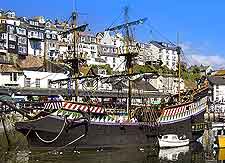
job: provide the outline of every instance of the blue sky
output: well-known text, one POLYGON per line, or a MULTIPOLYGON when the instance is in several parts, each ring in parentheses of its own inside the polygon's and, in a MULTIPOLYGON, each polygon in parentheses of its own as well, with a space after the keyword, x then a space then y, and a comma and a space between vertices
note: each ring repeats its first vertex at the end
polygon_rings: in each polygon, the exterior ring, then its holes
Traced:
MULTIPOLYGON (((136 38, 142 41, 148 41, 153 39, 162 40, 164 39, 149 26, 152 25, 165 36, 172 41, 176 41, 176 33, 179 32, 180 36, 180 42, 185 52, 186 56, 191 63, 197 63, 212 64, 217 68, 225 67, 225 45, 225 21, 225 13, 224 11, 225 1, 220 0, 216 1, 204 0, 190 0, 186 1, 176 0, 75 0, 76 7, 80 13, 85 13, 79 16, 80 23, 89 22, 91 31, 96 32, 102 31, 115 21, 114 25, 121 23, 123 20, 121 13, 124 7, 127 5, 129 6, 129 16, 132 21, 139 18, 148 17, 148 21, 135 30, 135 34, 136 38)), ((53 19, 57 18, 62 19, 68 18, 73 8, 73 0, 1 0, 0 7, 5 10, 10 9, 16 11, 17 15, 30 17, 40 15, 53 19)))

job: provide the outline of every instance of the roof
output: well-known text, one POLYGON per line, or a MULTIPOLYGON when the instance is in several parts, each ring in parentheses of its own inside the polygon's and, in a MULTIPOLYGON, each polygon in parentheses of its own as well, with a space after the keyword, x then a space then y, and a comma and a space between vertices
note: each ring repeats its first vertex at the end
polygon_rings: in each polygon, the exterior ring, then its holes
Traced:
POLYGON ((0 65, 0 72, 4 73, 9 72, 22 72, 20 68, 16 67, 15 65, 1 64, 0 65))
POLYGON ((140 79, 136 80, 132 83, 134 83, 134 86, 133 86, 135 89, 147 91, 159 91, 157 89, 148 82, 144 80, 138 80, 140 79))
POLYGON ((97 62, 106 63, 106 61, 104 59, 100 58, 95 58, 96 63, 97 62))
POLYGON ((211 76, 213 77, 208 77, 208 80, 210 84, 217 85, 225 85, 225 78, 223 77, 215 76, 211 76))
MULTIPOLYGON (((118 81, 113 81, 115 82, 111 81, 112 82, 112 86, 113 90, 120 90, 128 88, 128 86, 123 82, 125 81, 120 80, 118 81)), ((109 82, 110 82, 110 81, 109 80, 109 82)))
POLYGON ((155 41, 151 41, 150 44, 152 44, 157 47, 161 49, 173 50, 177 50, 177 47, 168 43, 155 41))
POLYGON ((29 55, 24 59, 18 59, 17 61, 17 65, 22 69, 28 69, 39 68, 43 67, 44 59, 42 58, 30 55, 29 55))
POLYGON ((220 70, 216 71, 217 72, 213 75, 218 76, 224 76, 225 74, 225 70, 220 70))

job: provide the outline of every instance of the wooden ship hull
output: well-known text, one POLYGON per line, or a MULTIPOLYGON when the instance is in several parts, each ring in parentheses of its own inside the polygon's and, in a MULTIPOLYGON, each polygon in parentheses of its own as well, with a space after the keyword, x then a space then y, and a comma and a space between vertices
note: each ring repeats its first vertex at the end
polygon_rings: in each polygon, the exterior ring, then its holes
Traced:
MULTIPOLYGON (((107 119, 97 121, 92 119, 73 119, 72 114, 76 112, 78 108, 85 110, 86 109, 84 105, 78 105, 68 102, 64 103, 64 111, 56 113, 31 121, 17 122, 15 126, 17 130, 27 136, 28 143, 32 147, 64 147, 62 146, 81 148, 115 148, 125 146, 158 146, 157 137, 160 135, 171 134, 175 134, 179 136, 186 136, 190 141, 194 141, 200 137, 203 133, 202 131, 193 133, 192 130, 192 125, 204 122, 204 113, 206 109, 206 97, 204 97, 195 102, 183 104, 178 106, 174 106, 164 109, 162 113, 155 122, 120 122, 105 120, 107 119)), ((89 114, 97 111, 101 112, 102 108, 89 108, 89 114)))

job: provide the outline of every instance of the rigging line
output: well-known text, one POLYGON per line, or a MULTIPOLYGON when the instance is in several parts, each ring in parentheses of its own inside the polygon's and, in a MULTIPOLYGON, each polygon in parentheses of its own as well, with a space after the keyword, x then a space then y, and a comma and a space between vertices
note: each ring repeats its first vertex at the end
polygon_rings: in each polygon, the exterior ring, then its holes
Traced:
POLYGON ((157 33, 164 39, 172 45, 176 46, 176 43, 172 42, 174 41, 170 41, 170 39, 169 39, 165 36, 159 31, 151 24, 147 22, 146 25, 150 28, 157 33))
POLYGON ((120 66, 126 62, 126 58, 124 61, 119 64, 121 65, 117 65, 119 66, 114 70, 117 71, 120 67, 120 66))
POLYGON ((119 16, 114 19, 111 25, 107 28, 105 29, 108 29, 112 27, 119 19, 123 13, 123 11, 121 11, 119 16))

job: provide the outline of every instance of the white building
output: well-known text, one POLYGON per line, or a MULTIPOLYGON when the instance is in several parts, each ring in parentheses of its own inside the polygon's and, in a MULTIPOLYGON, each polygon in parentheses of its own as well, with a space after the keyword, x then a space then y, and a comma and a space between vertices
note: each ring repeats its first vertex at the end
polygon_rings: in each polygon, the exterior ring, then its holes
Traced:
POLYGON ((162 61, 162 66, 166 65, 169 69, 176 70, 177 70, 178 66, 178 56, 176 47, 171 45, 167 43, 161 42, 154 41, 150 42, 150 48, 152 49, 150 54, 154 56, 152 56, 153 61, 162 61))
POLYGON ((17 68, 13 65, 11 65, 1 64, 0 67, 0 86, 13 87, 11 86, 18 87, 24 87, 24 75, 22 71, 17 68))
POLYGON ((24 87, 41 88, 59 88, 63 87, 58 84, 53 85, 49 83, 53 80, 63 79, 67 78, 67 75, 63 73, 54 73, 46 72, 30 71, 23 71, 24 75, 24 87))
POLYGON ((101 33, 97 34, 97 40, 99 45, 98 47, 99 51, 99 55, 101 59, 105 60, 105 63, 109 65, 112 69, 114 71, 118 72, 125 71, 125 58, 124 56, 120 56, 124 51, 124 45, 122 40, 122 36, 121 36, 118 34, 113 37, 111 36, 109 32, 103 32, 105 33, 101 33))
POLYGON ((42 56, 43 58, 44 54, 44 26, 43 26, 37 21, 31 19, 30 21, 29 19, 29 25, 27 31, 28 29, 28 54, 35 56, 42 56))
POLYGON ((208 81, 210 90, 209 102, 210 100, 209 110, 213 112, 221 112, 225 113, 225 80, 224 76, 211 76, 213 77, 208 77, 208 81))
MULTIPOLYGON (((161 76, 157 75, 153 76, 150 74, 151 77, 148 80, 155 88, 159 90, 159 92, 174 94, 178 93, 179 85, 179 79, 175 77, 169 76, 161 76)), ((180 91, 184 91, 184 80, 182 79, 180 79, 180 91)), ((147 77, 147 74, 146 75, 147 77)))
POLYGON ((46 57, 51 60, 58 60, 60 58, 59 45, 58 36, 58 32, 56 30, 46 29, 45 32, 45 46, 44 53, 46 53, 46 57))

